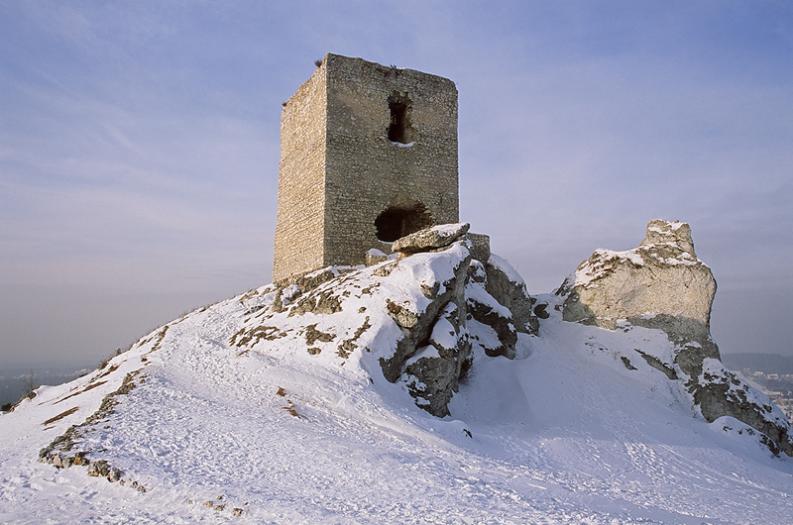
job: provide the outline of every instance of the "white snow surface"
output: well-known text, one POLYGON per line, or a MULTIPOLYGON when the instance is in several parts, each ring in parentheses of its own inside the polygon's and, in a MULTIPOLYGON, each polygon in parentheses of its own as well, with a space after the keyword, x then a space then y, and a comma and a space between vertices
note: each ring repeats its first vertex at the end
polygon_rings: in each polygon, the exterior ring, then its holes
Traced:
POLYGON ((373 276, 392 262, 344 274, 323 286, 347 292, 340 313, 290 316, 285 312, 253 321, 256 311, 268 312, 276 294, 270 285, 193 312, 150 334, 101 369, 65 385, 38 388, 36 397, 0 419, 0 523, 76 523, 481 524, 783 524, 793 522, 793 460, 774 457, 734 419, 724 417, 709 425, 695 415, 689 398, 660 372, 648 366, 634 349, 668 360, 672 346, 662 331, 633 327, 612 331, 561 321, 554 295, 539 297, 550 304, 538 337, 520 335, 517 360, 488 357, 478 349, 469 376, 451 402, 451 416, 439 420, 418 408, 403 384, 385 382, 376 360, 392 353, 400 331, 381 306, 386 296, 419 312, 427 305, 421 286, 443 285, 466 252, 461 242, 447 251, 404 258, 386 278, 373 276), (104 397, 118 388, 127 372, 141 370, 135 388, 123 396, 107 420, 90 428, 81 440, 93 459, 105 459, 147 488, 145 493, 88 475, 85 467, 58 468, 36 461, 39 450, 96 411, 104 397), (360 335, 359 349, 345 359, 335 353, 335 343, 317 342, 322 353, 310 356, 301 330, 309 323, 341 340, 351 337, 367 315, 371 326, 360 335), (277 327, 288 335, 242 347, 229 344, 231 336, 257 322, 277 327), (43 422, 75 406, 76 412, 45 426, 43 422), (223 511, 206 508, 205 501, 225 502, 223 511), (627 369, 623 357, 637 370, 627 369))

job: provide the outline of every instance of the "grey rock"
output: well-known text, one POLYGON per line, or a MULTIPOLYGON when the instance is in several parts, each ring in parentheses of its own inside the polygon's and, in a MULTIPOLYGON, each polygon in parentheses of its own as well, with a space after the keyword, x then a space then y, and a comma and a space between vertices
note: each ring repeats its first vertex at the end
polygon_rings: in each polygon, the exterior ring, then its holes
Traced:
POLYGON ((580 264, 575 273, 564 282, 558 293, 567 295, 564 305, 563 318, 568 321, 581 322, 614 329, 618 320, 626 319, 641 325, 667 324, 659 327, 671 334, 684 338, 690 337, 689 332, 696 332, 700 337, 709 332, 710 312, 716 289, 716 282, 709 268, 694 255, 690 227, 684 223, 653 220, 648 224, 646 237, 638 248, 622 252, 598 250, 588 259, 580 264))
POLYGON ((567 278, 556 294, 565 295, 562 319, 614 329, 621 319, 634 325, 663 330, 675 347, 673 363, 664 363, 639 349, 635 349, 649 365, 659 370, 671 381, 678 381, 689 394, 705 420, 711 422, 723 416, 729 416, 739 420, 761 433, 761 441, 775 454, 783 453, 793 456, 793 441, 790 424, 780 410, 770 402, 761 405, 757 400, 765 397, 721 365, 718 347, 710 335, 711 309, 716 290, 716 282, 709 268, 696 257, 690 227, 687 223, 653 220, 648 223, 645 238, 637 248, 623 252, 599 250, 579 265, 574 275, 567 278))
MULTIPOLYGON (((484 352, 491 357, 502 356, 514 358, 516 352, 515 347, 517 340, 517 331, 510 310, 499 303, 488 293, 482 283, 470 282, 466 287, 466 310, 473 319, 493 329, 497 336, 500 344, 497 348, 491 348, 483 345, 484 352)), ((478 262, 473 260, 472 265, 478 262)))
POLYGON ((485 266, 486 274, 486 291, 501 304, 511 311, 515 329, 519 332, 537 335, 539 328, 539 323, 536 316, 532 312, 533 304, 537 301, 530 296, 523 281, 511 267, 502 259, 492 253, 485 266))
POLYGON ((778 408, 773 406, 769 400, 767 404, 758 404, 756 396, 751 387, 735 374, 722 368, 721 373, 714 374, 706 372, 696 381, 689 381, 687 385, 694 398, 695 404, 699 406, 703 416, 708 422, 712 422, 725 414, 741 421, 763 434, 762 442, 775 454, 783 453, 793 458, 793 437, 790 424, 778 408))
POLYGON ((656 250, 669 250, 670 255, 675 256, 674 252, 679 251, 686 252, 694 258, 696 258, 691 232, 690 224, 682 222, 674 222, 658 219, 654 219, 649 222, 647 226, 645 237, 641 244, 656 250))
POLYGON ((88 467, 88 475, 94 477, 107 477, 110 473, 110 467, 106 460, 97 460, 90 463, 88 467))
POLYGON ((113 467, 108 471, 107 477, 108 481, 112 482, 116 482, 121 480, 123 474, 121 470, 117 468, 113 467))
POLYGON ((484 264, 489 260, 491 254, 490 245, 490 239, 489 235, 468 232, 466 236, 470 244, 471 255, 473 259, 479 261, 484 264))
POLYGON ((392 245, 392 251, 407 254, 432 250, 448 246, 462 237, 467 233, 470 227, 469 223, 459 223, 455 224, 448 224, 433 226, 416 232, 396 240, 392 245))
POLYGON ((449 301, 456 300, 461 305, 464 288, 470 260, 470 256, 462 260, 454 270, 454 275, 443 285, 444 293, 438 293, 438 289, 425 291, 430 302, 423 312, 414 312, 403 305, 392 302, 387 303, 388 312, 396 322, 403 329, 403 336, 399 341, 395 352, 389 359, 380 359, 380 364, 386 379, 392 382, 396 382, 404 371, 404 363, 415 354, 424 341, 428 340, 437 319, 449 301))
POLYGON ((470 365, 471 346, 467 336, 462 329, 461 309, 456 300, 449 301, 433 327, 428 345, 418 350, 415 356, 406 363, 405 372, 408 379, 408 387, 412 395, 417 399, 420 406, 434 415, 442 417, 449 414, 448 405, 454 392, 458 390, 460 379, 470 365))
MULTIPOLYGON (((459 262, 452 277, 440 287, 424 290, 425 295, 430 301, 422 313, 414 312, 405 306, 389 301, 387 305, 388 312, 403 331, 403 336, 397 344, 396 352, 388 359, 381 359, 380 363, 385 377, 391 382, 404 381, 418 406, 439 417, 448 415, 448 404, 471 363, 470 343, 464 327, 466 308, 464 293, 471 260, 470 255, 459 262)), ((458 240, 463 246, 466 241, 458 240)))

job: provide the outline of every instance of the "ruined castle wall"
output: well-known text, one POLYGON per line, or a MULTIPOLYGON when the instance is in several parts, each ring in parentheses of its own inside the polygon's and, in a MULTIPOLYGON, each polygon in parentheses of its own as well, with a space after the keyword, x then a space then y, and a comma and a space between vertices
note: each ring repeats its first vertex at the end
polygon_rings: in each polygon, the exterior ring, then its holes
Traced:
POLYGON ((401 206, 419 202, 428 209, 435 224, 459 222, 458 186, 457 91, 452 80, 412 70, 387 67, 363 60, 330 54, 324 59, 327 70, 327 156, 325 198, 325 264, 363 264, 365 252, 374 246, 387 251, 389 244, 378 241, 374 222, 377 216, 389 206, 401 206), (392 118, 387 99, 396 93, 407 95, 411 103, 409 114, 412 145, 392 143, 386 133, 392 118))
POLYGON ((281 113, 281 154, 279 168, 278 204, 273 272, 273 279, 278 280, 300 273, 325 266, 324 242, 325 226, 324 195, 325 191, 325 161, 327 118, 326 107, 326 68, 322 66, 303 84, 287 102, 281 113))

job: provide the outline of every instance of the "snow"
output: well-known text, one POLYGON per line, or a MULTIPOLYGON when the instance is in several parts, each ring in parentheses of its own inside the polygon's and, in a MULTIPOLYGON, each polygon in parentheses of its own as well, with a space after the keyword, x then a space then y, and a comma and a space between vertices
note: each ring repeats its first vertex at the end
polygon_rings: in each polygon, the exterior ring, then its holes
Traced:
POLYGON ((419 349, 414 355, 405 362, 406 367, 411 365, 422 359, 428 358, 428 359, 441 357, 440 356, 439 352, 435 346, 429 345, 419 349))
POLYGON ((463 228, 468 224, 466 223, 448 223, 450 224, 445 224, 433 226, 429 229, 438 233, 442 237, 448 237, 456 234, 463 228))
POLYGON ((417 253, 403 260, 394 271, 400 283, 399 286, 403 289, 415 288, 415 284, 419 283, 420 287, 433 288, 437 283, 439 295, 445 292, 444 284, 454 277, 455 268, 468 256, 469 252, 462 242, 458 241, 442 253, 447 254, 448 258, 444 257, 435 257, 433 253, 417 253))
POLYGON ((457 340, 456 329, 448 319, 447 316, 454 314, 457 308, 452 302, 445 309, 442 316, 438 319, 433 327, 430 337, 431 341, 442 348, 451 350, 457 347, 457 340))
MULTIPOLYGON (((552 317, 542 321, 539 337, 520 334, 516 360, 487 356, 476 346, 473 368, 452 401, 448 418, 438 419, 418 408, 403 383, 389 384, 379 371, 378 359, 389 356, 402 332, 382 308, 386 298, 419 312, 427 306, 423 287, 442 286, 468 254, 462 242, 445 251, 406 257, 385 277, 375 277, 393 261, 344 273, 314 291, 339 293, 341 311, 291 316, 269 310, 276 297, 275 287, 265 286, 189 314, 152 333, 100 370, 61 386, 38 388, 36 397, 0 419, 0 522, 19 524, 60 523, 345 523, 368 524, 458 523, 571 524, 701 524, 790 523, 793 512, 793 459, 773 457, 741 423, 726 417, 709 424, 693 415, 690 398, 684 389, 647 364, 635 348, 669 363, 675 347, 661 331, 629 326, 613 331, 561 321, 556 295, 540 296, 552 317), (79 443, 146 487, 146 493, 88 476, 84 467, 61 469, 37 461, 38 452, 72 425, 82 423, 134 370, 141 370, 137 386, 124 396, 105 421, 87 428, 79 443), (234 333, 261 325, 275 326, 286 335, 241 346, 229 344, 234 333), (358 333, 366 317, 371 327, 358 334, 359 349, 345 359, 336 353, 338 343, 358 333), (333 340, 315 342, 320 354, 308 354, 305 329, 313 324, 333 340), (47 426, 41 423, 73 407, 79 410, 47 426), (223 511, 206 508, 206 501, 226 502, 223 511)), ((487 339, 489 327, 469 322, 471 336, 487 339)), ((706 362, 706 370, 723 375, 720 362, 706 362)), ((429 345, 420 351, 432 356, 438 350, 429 345)), ((452 326, 439 325, 437 339, 452 326)), ((291 295, 297 304, 306 297, 291 295)))
POLYGON ((479 344, 482 348, 494 350, 501 347, 501 343, 498 337, 498 335, 492 327, 479 322, 475 320, 470 320, 468 323, 468 327, 470 336, 474 342, 479 344))
POLYGON ((482 284, 471 282, 466 287, 465 291, 466 299, 489 307, 491 311, 495 312, 501 317, 509 319, 512 319, 512 314, 509 309, 497 302, 486 290, 482 284))
POLYGON ((607 260, 614 259, 621 259, 626 260, 637 266, 644 266, 644 261, 641 255, 634 250, 618 251, 599 249, 594 252, 607 260))

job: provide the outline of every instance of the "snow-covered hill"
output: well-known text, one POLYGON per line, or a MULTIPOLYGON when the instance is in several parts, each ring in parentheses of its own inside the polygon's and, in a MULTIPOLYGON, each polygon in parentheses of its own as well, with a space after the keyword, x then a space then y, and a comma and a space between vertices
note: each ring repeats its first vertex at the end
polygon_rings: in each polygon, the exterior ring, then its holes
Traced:
MULTIPOLYGON (((772 453, 758 431, 726 415, 707 423, 697 405, 697 392, 676 360, 683 347, 663 329, 622 322, 612 329, 562 320, 566 296, 517 297, 521 279, 499 258, 472 259, 470 243, 454 234, 424 251, 363 268, 329 268, 290 283, 269 285, 193 312, 149 334, 103 368, 65 385, 40 388, 12 412, 0 416, 0 522, 7 523, 600 523, 783 524, 793 522, 793 459, 772 453)), ((703 365, 702 377, 725 373, 716 359, 703 365)), ((760 406, 771 402, 749 388, 750 401, 760 406)))

